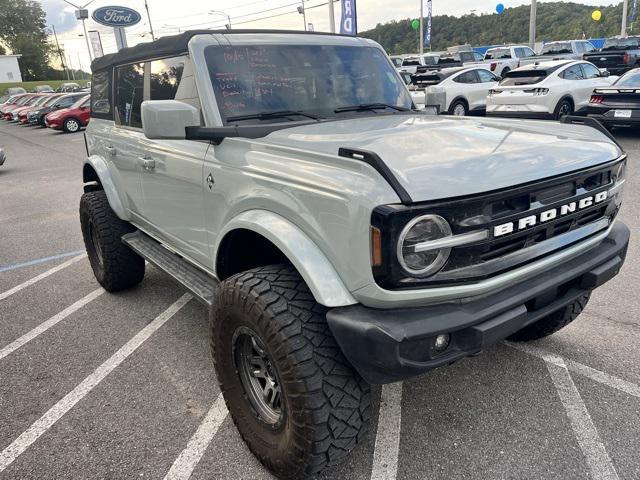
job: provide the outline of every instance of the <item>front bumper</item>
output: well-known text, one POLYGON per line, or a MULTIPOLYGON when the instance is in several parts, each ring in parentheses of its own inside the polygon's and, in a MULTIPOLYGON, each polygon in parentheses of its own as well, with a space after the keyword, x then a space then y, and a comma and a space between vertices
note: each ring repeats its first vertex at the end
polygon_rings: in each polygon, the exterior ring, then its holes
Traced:
POLYGON ((364 379, 371 383, 388 383, 408 378, 451 363, 464 357, 480 353, 484 348, 509 336, 526 326, 571 303, 584 294, 600 286, 617 274, 624 262, 630 233, 624 224, 617 222, 608 235, 599 245, 572 259, 524 281, 492 294, 424 307, 382 310, 356 305, 331 309, 327 314, 328 323, 345 356, 364 379), (432 355, 430 350, 434 337, 447 332, 451 338, 449 348, 440 355, 432 355))

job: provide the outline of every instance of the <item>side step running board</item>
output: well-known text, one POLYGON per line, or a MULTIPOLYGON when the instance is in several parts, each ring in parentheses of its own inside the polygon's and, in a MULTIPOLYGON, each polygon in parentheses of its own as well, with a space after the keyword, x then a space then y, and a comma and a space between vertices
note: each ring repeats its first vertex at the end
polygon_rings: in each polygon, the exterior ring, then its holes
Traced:
POLYGON ((215 290, 218 284, 217 280, 203 272, 177 255, 163 247, 160 243, 140 231, 138 231, 123 236, 122 241, 133 250, 152 264, 172 277, 186 288, 201 302, 209 308, 212 304, 215 290))

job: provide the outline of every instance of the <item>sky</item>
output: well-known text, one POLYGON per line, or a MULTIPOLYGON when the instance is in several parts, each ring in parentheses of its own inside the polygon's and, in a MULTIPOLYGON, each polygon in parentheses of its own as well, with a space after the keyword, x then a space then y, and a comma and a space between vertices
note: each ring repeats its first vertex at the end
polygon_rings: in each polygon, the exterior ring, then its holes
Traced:
MULTIPOLYGON (((297 12, 297 6, 302 4, 302 0, 218 0, 214 2, 207 0, 147 0, 154 32, 158 36, 170 35, 192 28, 223 28, 228 19, 221 13, 209 13, 213 8, 230 16, 233 28, 255 28, 304 29, 303 16, 297 12)), ((85 71, 89 70, 90 61, 81 23, 75 19, 74 8, 61 0, 39 0, 47 15, 47 27, 55 26, 60 44, 67 56, 67 62, 74 68, 82 67, 85 71)), ((358 16, 358 30, 363 31, 375 27, 377 23, 419 17, 420 0, 357 0, 358 16)), ((459 16, 474 12, 478 14, 494 12, 497 4, 502 3, 508 8, 530 3, 530 0, 433 0, 433 15, 445 14, 459 16)), ((148 21, 144 8, 144 0, 95 0, 88 5, 89 15, 98 7, 108 5, 121 5, 136 9, 142 16, 142 22, 126 29, 129 46, 151 40, 148 21)), ((305 0, 307 23, 312 23, 316 31, 329 31, 329 20, 327 0, 305 0)), ((100 32, 105 54, 117 50, 112 28, 100 26, 90 18, 86 22, 87 30, 96 30, 100 32)), ((605 0, 572 0, 576 3, 599 5, 613 3, 605 0)), ((335 2, 336 25, 339 25, 340 4, 335 2)), ((71 0, 75 5, 84 6, 89 0, 71 0)))

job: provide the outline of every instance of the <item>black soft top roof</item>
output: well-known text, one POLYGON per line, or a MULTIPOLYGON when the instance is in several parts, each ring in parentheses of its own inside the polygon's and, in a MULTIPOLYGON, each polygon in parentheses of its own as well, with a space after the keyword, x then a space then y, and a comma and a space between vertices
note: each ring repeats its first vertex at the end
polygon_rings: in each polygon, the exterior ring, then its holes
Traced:
POLYGON ((151 42, 141 43, 132 47, 120 50, 119 52, 102 56, 94 59, 91 65, 92 72, 94 72, 108 68, 112 66, 130 63, 145 60, 156 57, 162 57, 183 54, 188 51, 188 43, 193 36, 201 34, 245 34, 249 33, 282 34, 333 35, 342 36, 344 35, 334 34, 323 32, 306 32, 294 30, 259 30, 253 29, 239 30, 226 30, 192 30, 176 35, 163 37, 151 42))

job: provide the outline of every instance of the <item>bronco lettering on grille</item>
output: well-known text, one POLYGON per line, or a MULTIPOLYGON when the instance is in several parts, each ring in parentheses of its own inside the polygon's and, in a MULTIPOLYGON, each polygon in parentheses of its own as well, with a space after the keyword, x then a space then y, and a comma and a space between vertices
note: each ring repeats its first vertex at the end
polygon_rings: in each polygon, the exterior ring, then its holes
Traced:
POLYGON ((521 231, 539 224, 547 222, 557 218, 574 212, 580 210, 588 208, 596 204, 601 203, 607 199, 608 195, 608 191, 603 191, 591 196, 551 209, 519 219, 519 220, 498 225, 494 227, 493 232, 494 237, 506 235, 517 231, 521 231))

